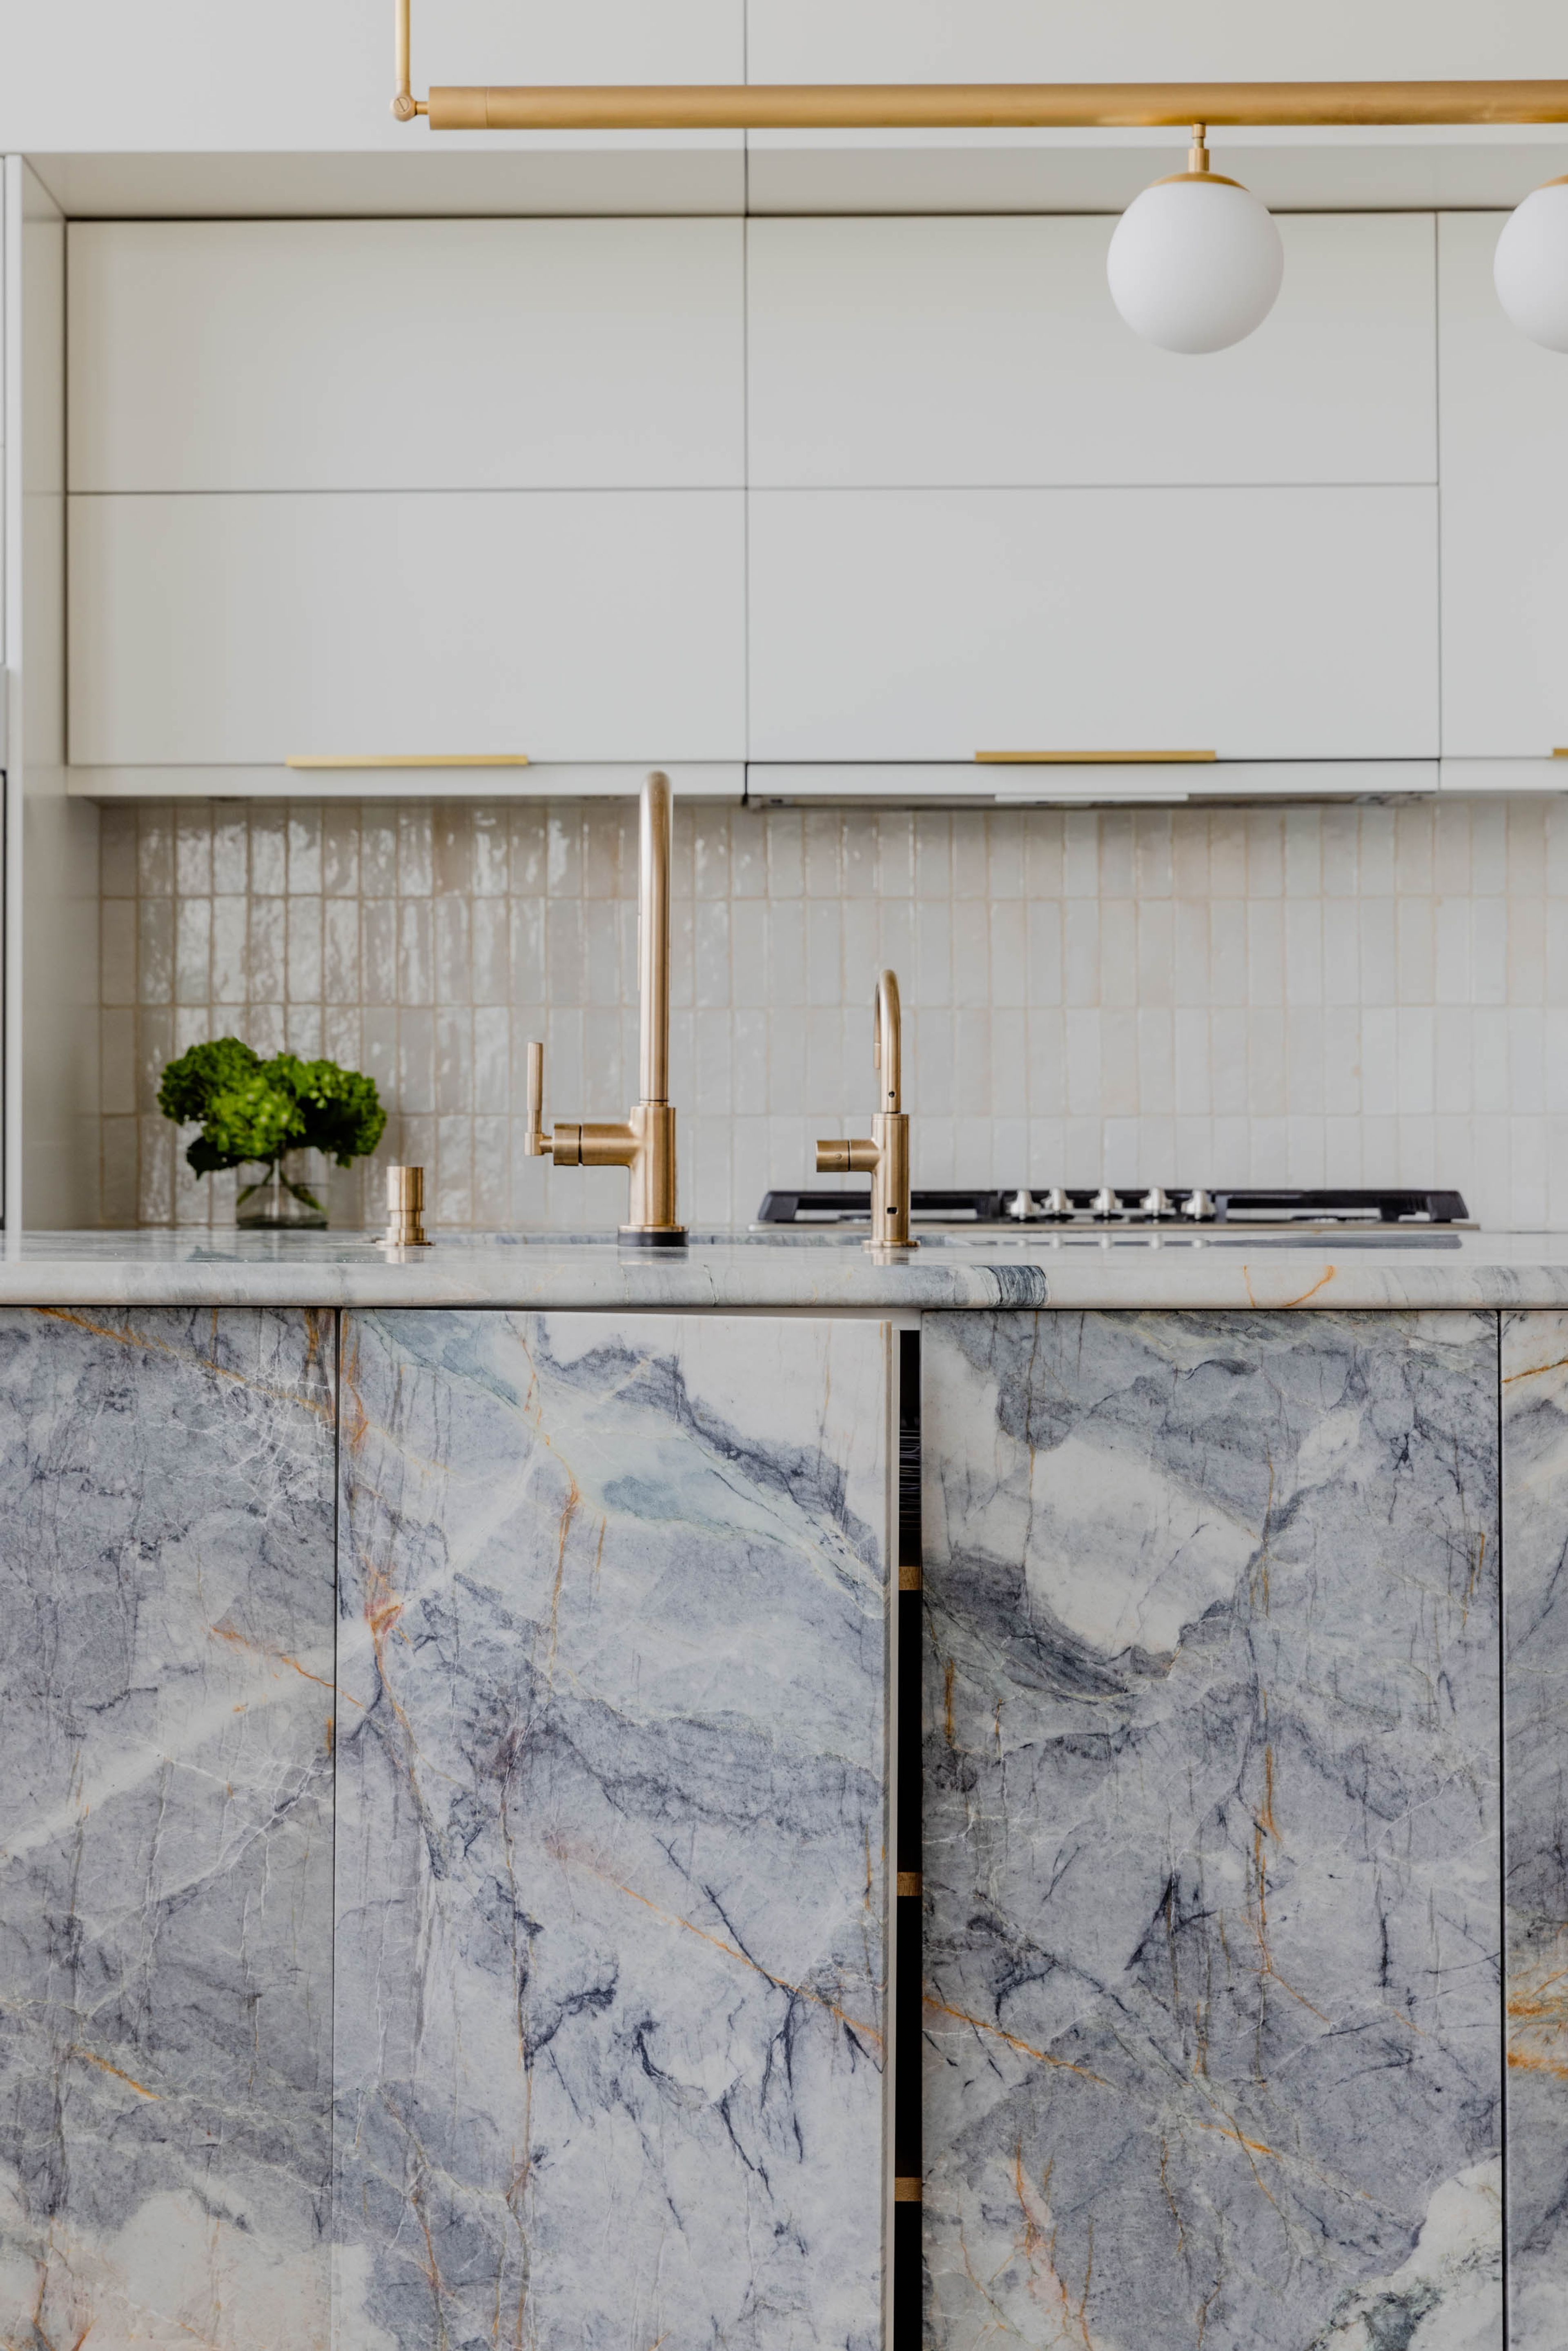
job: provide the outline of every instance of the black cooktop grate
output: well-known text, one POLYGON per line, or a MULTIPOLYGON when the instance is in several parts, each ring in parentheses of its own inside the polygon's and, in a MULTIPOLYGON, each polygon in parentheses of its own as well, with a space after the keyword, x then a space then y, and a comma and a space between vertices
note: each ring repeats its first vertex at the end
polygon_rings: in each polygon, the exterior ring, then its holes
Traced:
MULTIPOLYGON (((1271 1190, 1215 1187, 1210 1192, 1214 1223, 1239 1221, 1452 1224, 1468 1220, 1466 1202, 1457 1191, 1416 1188, 1271 1190)), ((1068 1221, 1064 1218, 1014 1217, 1018 1188, 994 1189, 915 1189, 911 1194, 912 1214, 932 1220, 1011 1224, 1015 1221, 1068 1221)), ((768 1226, 803 1222, 849 1222, 870 1215, 868 1190, 768 1190, 756 1221, 768 1226)), ((1184 1207, 1191 1195, 1189 1187, 1166 1187, 1170 1214, 1162 1219, 1146 1217, 1142 1205, 1149 1186, 1113 1187, 1117 1208, 1101 1220, 1192 1223, 1184 1207)), ((1067 1187, 1071 1219, 1094 1220, 1098 1192, 1092 1188, 1067 1187)))

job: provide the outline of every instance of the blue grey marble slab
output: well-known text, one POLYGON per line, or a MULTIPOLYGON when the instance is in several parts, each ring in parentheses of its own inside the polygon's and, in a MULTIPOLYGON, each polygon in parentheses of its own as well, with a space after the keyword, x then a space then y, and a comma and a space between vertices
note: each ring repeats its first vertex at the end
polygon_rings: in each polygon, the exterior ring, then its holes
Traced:
POLYGON ((1491 2351, 1501 2343, 1497 1323, 1477 1315, 950 1314, 924 1323, 928 1706, 925 1832, 927 2343, 952 2351, 1010 2342, 1103 2351, 1491 2351))
POLYGON ((515 1311, 967 1311, 1015 1308, 1281 1311, 1568 1309, 1568 1233, 1490 1233, 1437 1228, 1361 1228, 1311 1238, 1235 1228, 1154 1232, 1130 1226, 1105 1232, 1032 1227, 1016 1234, 983 1228, 926 1236, 912 1252, 869 1252, 856 1235, 809 1228, 766 1234, 695 1234, 685 1250, 622 1249, 613 1231, 568 1237, 534 1230, 486 1233, 435 1228, 430 1249, 382 1249, 366 1233, 246 1234, 219 1229, 0 1236, 0 1302, 239 1303, 330 1307, 498 1307, 515 1311))
POLYGON ((337 1915, 336 2341, 340 2351, 422 2351, 506 2343, 538 2351, 874 2350, 883 2325, 887 1333, 873 1322, 710 1317, 532 1316, 489 1312, 354 1313, 345 1318, 337 1915))
POLYGON ((1502 1331, 1502 1437, 1506 1643, 1504 1823, 1508 2010, 1507 2171, 1511 2343, 1521 2351, 1558 2351, 1568 2335, 1568 1315, 1539 1313, 1505 1317, 1502 1331))
POLYGON ((296 1312, 0 1310, 0 2341, 27 2351, 204 2346, 223 2351, 324 2351, 329 2335, 335 1317, 296 1312))

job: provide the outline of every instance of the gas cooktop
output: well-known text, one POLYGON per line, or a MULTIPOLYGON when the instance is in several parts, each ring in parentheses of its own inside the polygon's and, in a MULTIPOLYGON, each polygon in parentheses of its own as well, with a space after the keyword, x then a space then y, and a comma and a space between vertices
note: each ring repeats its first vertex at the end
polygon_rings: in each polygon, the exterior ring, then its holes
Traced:
MULTIPOLYGON (((1016 1230, 1022 1227, 1108 1230, 1130 1227, 1190 1229, 1225 1225, 1255 1230, 1295 1233, 1437 1226, 1473 1229, 1463 1196, 1456 1191, 1417 1188, 1272 1190, 1226 1188, 1103 1186, 1091 1188, 914 1189, 911 1220, 936 1229, 988 1227, 1016 1230)), ((869 1191, 846 1190, 768 1190, 763 1200, 752 1230, 785 1226, 852 1227, 869 1222, 869 1191)))

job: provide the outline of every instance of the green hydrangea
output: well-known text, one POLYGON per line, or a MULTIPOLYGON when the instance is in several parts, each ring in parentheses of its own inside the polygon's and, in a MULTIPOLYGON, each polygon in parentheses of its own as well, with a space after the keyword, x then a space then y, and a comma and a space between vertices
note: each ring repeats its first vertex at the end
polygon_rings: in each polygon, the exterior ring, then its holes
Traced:
POLYGON ((306 1123, 306 1142, 345 1166, 373 1151, 385 1129, 386 1119, 373 1079, 325 1060, 305 1062, 284 1054, 267 1065, 267 1072, 291 1089, 306 1123))
POLYGON ((195 1046, 165 1067, 159 1092, 159 1106, 166 1116, 183 1124, 205 1118, 214 1097, 244 1083, 262 1068, 260 1056, 236 1038, 228 1037, 195 1046))
POLYGON ((271 1163, 288 1149, 315 1148, 346 1167, 375 1149, 387 1119, 372 1079, 324 1060, 307 1062, 287 1052, 266 1061, 236 1038, 225 1038, 193 1047, 164 1068, 158 1101, 164 1114, 183 1125, 200 1122, 203 1130, 186 1148, 187 1162, 199 1176, 250 1162, 271 1163))

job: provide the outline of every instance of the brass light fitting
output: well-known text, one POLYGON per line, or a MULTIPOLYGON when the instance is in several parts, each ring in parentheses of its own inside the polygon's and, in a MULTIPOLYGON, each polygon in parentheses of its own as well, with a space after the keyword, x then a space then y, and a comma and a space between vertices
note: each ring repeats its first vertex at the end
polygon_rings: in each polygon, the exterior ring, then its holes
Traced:
POLYGON ((917 1247, 910 1228, 910 1156, 909 1117, 901 1108, 901 1007, 896 974, 884 968, 877 979, 873 1000, 873 1063, 879 1073, 879 1108, 871 1122, 871 1138, 819 1140, 815 1162, 819 1173, 869 1172, 872 1176, 870 1205, 871 1228, 864 1246, 871 1249, 917 1247))
POLYGON ((683 1246, 687 1234, 677 1219, 675 1112, 667 1100, 670 1010, 669 949, 672 789, 667 775, 653 770, 642 787, 640 811, 639 966, 641 1013, 641 1097, 623 1122, 584 1123, 556 1122, 548 1132, 542 1125, 544 1045, 539 1040, 528 1044, 526 1156, 551 1155, 556 1166, 626 1166, 631 1177, 629 1220, 619 1228, 622 1242, 642 1246, 683 1246))
POLYGON ((1381 82, 1009 84, 464 87, 432 88, 427 101, 413 98, 411 78, 411 0, 394 0, 396 89, 391 110, 401 121, 426 115, 432 130, 616 131, 639 130, 1142 128, 1193 126, 1521 125, 1568 122, 1568 80, 1381 82))

